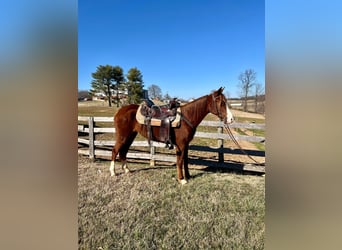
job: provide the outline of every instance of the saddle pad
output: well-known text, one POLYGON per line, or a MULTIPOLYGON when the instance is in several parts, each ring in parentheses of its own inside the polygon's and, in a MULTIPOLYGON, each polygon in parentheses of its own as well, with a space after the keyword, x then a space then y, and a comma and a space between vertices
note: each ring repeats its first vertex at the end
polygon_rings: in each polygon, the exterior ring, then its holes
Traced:
MULTIPOLYGON (((175 120, 171 123, 171 126, 174 127, 179 127, 180 125, 181 111, 180 106, 178 109, 177 107, 177 112, 175 120)), ((145 117, 141 114, 140 110, 141 110, 142 105, 140 105, 137 111, 136 116, 136 120, 141 124, 145 124, 144 119, 145 121, 145 117)), ((151 121, 151 126, 161 126, 161 120, 152 118, 151 121)))

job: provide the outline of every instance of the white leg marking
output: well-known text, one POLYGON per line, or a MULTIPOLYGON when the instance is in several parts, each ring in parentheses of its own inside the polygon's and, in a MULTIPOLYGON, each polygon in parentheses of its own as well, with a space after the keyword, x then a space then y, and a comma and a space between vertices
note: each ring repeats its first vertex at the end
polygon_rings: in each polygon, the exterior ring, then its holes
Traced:
POLYGON ((127 165, 127 161, 125 160, 122 165, 122 170, 123 168, 125 173, 129 173, 130 171, 127 165))
POLYGON ((188 183, 189 182, 185 179, 181 179, 183 180, 180 180, 180 184, 182 184, 183 185, 188 183))
POLYGON ((109 168, 111 176, 114 176, 115 174, 115 162, 113 161, 111 161, 110 168, 109 168))

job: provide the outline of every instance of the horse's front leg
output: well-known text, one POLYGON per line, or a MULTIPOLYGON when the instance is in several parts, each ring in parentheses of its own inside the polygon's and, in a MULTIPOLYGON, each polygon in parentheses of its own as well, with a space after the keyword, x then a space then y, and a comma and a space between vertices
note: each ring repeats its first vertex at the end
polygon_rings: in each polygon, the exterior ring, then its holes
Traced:
POLYGON ((179 182, 183 185, 187 183, 187 180, 185 179, 184 178, 182 169, 184 161, 184 150, 181 150, 177 148, 176 155, 177 153, 177 177, 179 182))

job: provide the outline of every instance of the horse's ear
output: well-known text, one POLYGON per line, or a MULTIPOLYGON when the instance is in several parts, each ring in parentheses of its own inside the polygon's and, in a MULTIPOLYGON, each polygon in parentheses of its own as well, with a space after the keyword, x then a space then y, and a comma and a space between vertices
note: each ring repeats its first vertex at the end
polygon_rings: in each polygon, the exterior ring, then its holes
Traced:
POLYGON ((219 89, 213 92, 214 97, 215 96, 218 96, 222 94, 224 89, 224 87, 220 87, 219 89))
POLYGON ((222 94, 224 89, 224 87, 220 87, 218 90, 218 94, 222 94))

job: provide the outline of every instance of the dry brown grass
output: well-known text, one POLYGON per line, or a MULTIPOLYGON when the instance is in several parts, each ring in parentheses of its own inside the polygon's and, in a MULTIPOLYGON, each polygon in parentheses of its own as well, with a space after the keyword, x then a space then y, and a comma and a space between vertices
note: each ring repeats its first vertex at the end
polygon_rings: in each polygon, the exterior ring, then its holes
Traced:
POLYGON ((121 173, 115 177, 110 177, 108 170, 108 161, 98 161, 94 163, 85 158, 79 157, 79 249, 210 249, 214 248, 227 249, 264 249, 265 229, 264 218, 265 214, 264 177, 238 174, 213 170, 191 170, 192 178, 187 185, 181 186, 176 180, 176 174, 175 167, 160 167, 152 168, 145 164, 130 162, 132 173, 128 174, 121 173))

